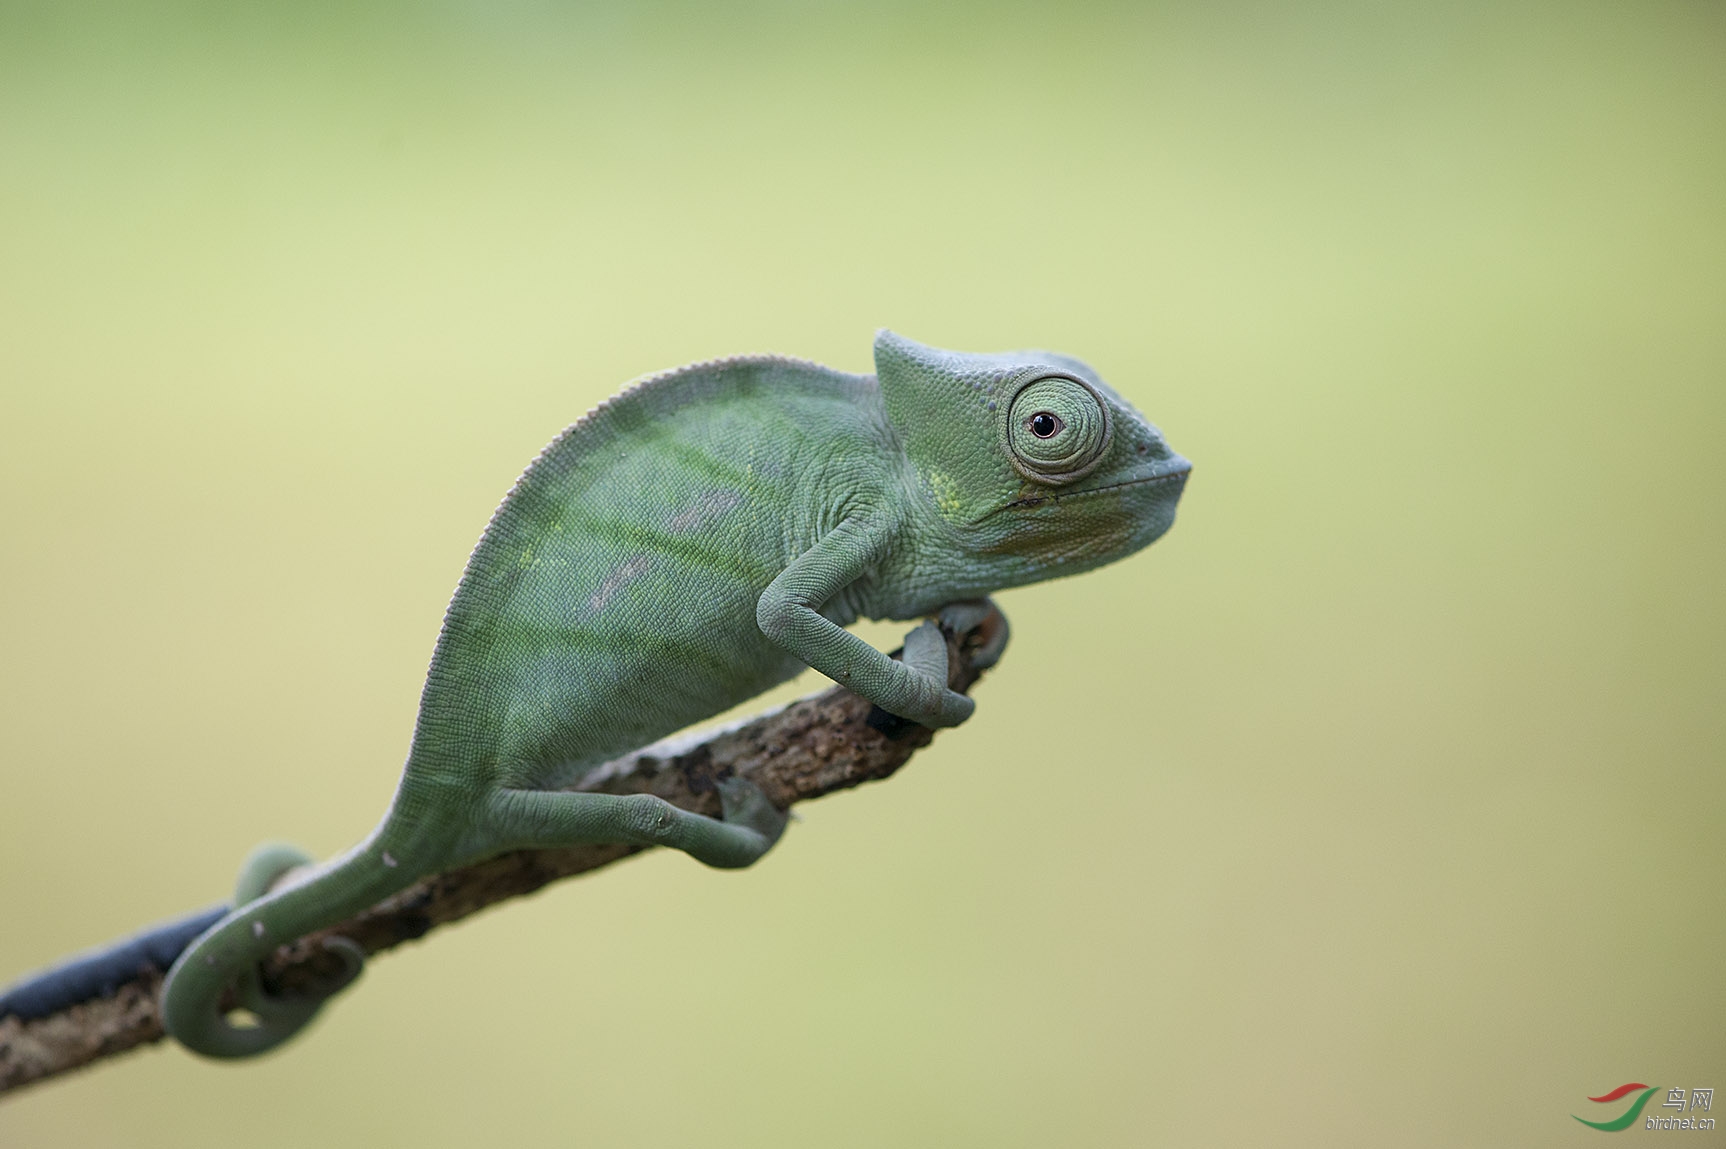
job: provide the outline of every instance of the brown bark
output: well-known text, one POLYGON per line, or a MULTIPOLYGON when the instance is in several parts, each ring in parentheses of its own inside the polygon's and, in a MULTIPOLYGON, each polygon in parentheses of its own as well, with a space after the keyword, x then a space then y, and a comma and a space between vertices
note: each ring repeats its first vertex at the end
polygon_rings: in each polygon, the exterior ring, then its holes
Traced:
MULTIPOLYGON (((686 809, 715 816, 720 812, 715 782, 737 772, 755 781, 780 808, 891 775, 934 736, 932 731, 885 714, 843 688, 835 688, 685 746, 664 742, 608 764, 573 788, 614 793, 650 792, 686 809)), ((340 935, 357 942, 369 955, 386 950, 505 899, 530 893, 553 881, 606 866, 643 849, 629 844, 513 852, 425 879, 345 922, 280 948, 263 963, 264 983, 273 991, 291 993, 335 972, 337 960, 319 945, 325 936, 340 935)), ((157 995, 166 970, 146 969, 110 997, 94 999, 27 1023, 12 1014, 0 1019, 0 1094, 164 1038, 157 995)), ((960 635, 948 631, 952 688, 966 692, 982 673, 972 661, 1004 634, 1005 619, 995 611, 960 635)))

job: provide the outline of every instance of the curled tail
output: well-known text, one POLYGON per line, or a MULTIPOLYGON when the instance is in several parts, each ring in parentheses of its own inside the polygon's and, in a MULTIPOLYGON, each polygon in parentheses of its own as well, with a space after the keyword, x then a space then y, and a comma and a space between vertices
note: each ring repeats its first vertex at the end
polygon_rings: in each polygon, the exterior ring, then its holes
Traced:
POLYGON ((304 878, 264 894, 274 879, 308 859, 293 849, 275 846, 256 851, 241 874, 235 909, 200 934, 175 962, 162 989, 162 1014, 166 1032, 192 1051, 214 1058, 241 1058, 265 1052, 294 1035, 315 1016, 324 1001, 352 982, 363 968, 364 950, 346 938, 330 938, 324 945, 343 957, 343 974, 308 994, 273 996, 261 988, 257 964, 276 948, 352 916, 405 887, 434 867, 385 847, 387 821, 363 843, 304 878), (236 1024, 225 1011, 222 999, 231 988, 255 1024, 236 1024))

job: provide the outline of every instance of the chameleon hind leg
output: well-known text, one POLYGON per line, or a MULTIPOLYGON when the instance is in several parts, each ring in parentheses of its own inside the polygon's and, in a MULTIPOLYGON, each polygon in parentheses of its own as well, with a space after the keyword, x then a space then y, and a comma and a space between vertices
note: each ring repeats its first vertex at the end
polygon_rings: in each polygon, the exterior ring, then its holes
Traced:
POLYGON ((619 842, 679 849, 712 867, 737 869, 752 864, 779 839, 788 817, 775 808, 757 785, 735 775, 718 784, 724 814, 723 821, 687 811, 650 794, 624 795, 554 791, 501 790, 492 798, 493 831, 505 848, 544 848, 619 842))
MULTIPOLYGON (((263 987, 257 965, 251 966, 235 980, 234 989, 241 1008, 252 1014, 263 1024, 290 1031, 304 1027, 327 999, 351 984, 363 970, 365 955, 362 949, 347 938, 333 937, 325 940, 324 948, 342 959, 342 968, 335 976, 320 983, 312 992, 288 997, 272 995, 263 987)), ((247 858, 236 881, 233 903, 237 909, 267 894, 285 874, 297 868, 314 864, 315 859, 296 846, 282 843, 265 843, 255 848, 247 858)))

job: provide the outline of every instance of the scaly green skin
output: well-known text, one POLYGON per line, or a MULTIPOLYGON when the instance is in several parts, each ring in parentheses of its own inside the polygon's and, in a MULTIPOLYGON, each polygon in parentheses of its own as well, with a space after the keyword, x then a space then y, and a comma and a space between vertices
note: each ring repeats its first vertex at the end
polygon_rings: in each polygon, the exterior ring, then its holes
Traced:
POLYGON ((893 714, 935 728, 961 723, 973 702, 946 687, 945 644, 931 622, 912 631, 897 662, 840 628, 861 616, 907 620, 1008 587, 1090 569, 1143 548, 1169 528, 1190 465, 1085 364, 1043 351, 967 356, 931 349, 882 331, 875 342, 877 376, 850 375, 789 358, 748 357, 695 365, 647 379, 599 407, 556 439, 524 473, 483 535, 451 602, 428 675, 409 757, 390 811, 366 841, 287 889, 263 893, 298 857, 274 848, 255 857, 242 876, 235 911, 196 940, 169 972, 162 1005, 167 1031, 194 1051, 219 1058, 259 1054, 291 1036, 361 967, 358 947, 340 945, 348 972, 314 998, 272 998, 257 985, 256 963, 277 946, 352 915, 425 875, 511 849, 619 841, 679 848, 711 866, 746 867, 778 840, 786 818, 741 777, 722 784, 723 820, 694 815, 648 795, 577 794, 560 789, 601 763, 732 706, 813 666, 893 714), (259 1024, 235 1026, 218 1008, 231 987, 259 1024))

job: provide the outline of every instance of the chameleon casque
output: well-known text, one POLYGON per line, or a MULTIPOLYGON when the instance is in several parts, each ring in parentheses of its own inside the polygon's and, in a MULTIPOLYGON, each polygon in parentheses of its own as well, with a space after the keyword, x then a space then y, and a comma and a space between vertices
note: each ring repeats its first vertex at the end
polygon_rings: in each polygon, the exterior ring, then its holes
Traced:
POLYGON ((290 1037, 360 971, 362 951, 335 937, 347 972, 310 996, 272 997, 258 984, 257 963, 278 946, 347 918, 427 875, 513 849, 611 841, 675 847, 714 867, 747 867, 778 840, 787 817, 740 775, 720 783, 723 819, 689 813, 654 796, 567 792, 559 789, 609 760, 719 712, 813 667, 890 713, 929 727, 956 726, 972 714, 972 700, 947 688, 945 641, 932 621, 914 629, 898 662, 841 628, 861 617, 914 620, 1005 588, 1089 570, 1142 549, 1169 529, 1191 465, 1085 363, 1043 350, 980 355, 935 350, 882 330, 873 345, 877 375, 854 375, 786 357, 740 357, 687 366, 642 380, 569 427, 529 466, 495 513, 453 594, 431 662, 405 768, 389 811, 364 843, 274 890, 271 883, 306 858, 282 846, 259 850, 242 873, 233 910, 199 935, 175 961, 162 992, 165 1029, 189 1049, 220 1059, 260 1054, 290 1037), (237 1025, 221 1008, 230 988, 257 1024, 237 1025))

